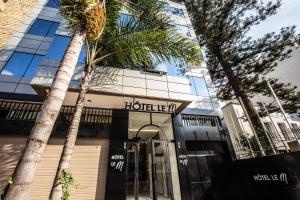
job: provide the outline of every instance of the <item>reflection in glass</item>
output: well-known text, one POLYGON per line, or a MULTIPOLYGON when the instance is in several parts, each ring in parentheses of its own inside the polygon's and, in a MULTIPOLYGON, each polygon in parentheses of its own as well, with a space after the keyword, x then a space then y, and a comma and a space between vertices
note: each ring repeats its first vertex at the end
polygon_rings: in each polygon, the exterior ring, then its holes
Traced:
POLYGON ((42 56, 30 54, 31 53, 14 52, 2 71, 1 74, 8 75, 12 75, 20 77, 26 76, 24 77, 33 77, 35 74, 37 70, 41 60, 42 56))
POLYGON ((46 59, 52 59, 60 61, 63 57, 68 46, 70 42, 71 38, 69 37, 57 35, 55 35, 54 39, 49 48, 46 57, 46 59))
POLYGON ((45 56, 35 55, 26 71, 24 75, 24 77, 33 77, 36 73, 41 61, 41 59, 45 56))
POLYGON ((175 145, 169 140, 173 140, 172 119, 170 114, 139 112, 129 112, 128 135, 127 161, 126 188, 126 200, 135 200, 137 196, 141 200, 155 199, 160 200, 169 200, 174 199, 174 195, 180 196, 180 191, 176 158, 175 145), (136 134, 140 130, 139 135, 136 134))
POLYGON ((167 75, 174 76, 183 76, 185 72, 186 68, 186 67, 185 63, 181 60, 172 58, 170 58, 169 62, 165 62, 157 64, 157 67, 156 65, 155 70, 166 72, 167 72, 167 75))
POLYGON ((36 19, 34 23, 31 26, 27 34, 37 35, 41 36, 54 37, 54 35, 59 25, 59 23, 49 21, 41 19, 36 19))
POLYGON ((206 83, 204 79, 204 78, 192 76, 187 76, 190 84, 191 93, 196 96, 209 96, 209 94, 206 83))
POLYGON ((166 12, 172 14, 176 16, 183 17, 184 17, 184 13, 182 9, 175 8, 168 5, 166 5, 164 9, 166 12))
POLYGON ((59 8, 60 4, 60 0, 49 0, 46 6, 54 8, 59 8))
POLYGON ((184 36, 189 37, 191 37, 191 34, 189 28, 186 26, 177 24, 176 23, 175 28, 177 31, 178 32, 184 36))

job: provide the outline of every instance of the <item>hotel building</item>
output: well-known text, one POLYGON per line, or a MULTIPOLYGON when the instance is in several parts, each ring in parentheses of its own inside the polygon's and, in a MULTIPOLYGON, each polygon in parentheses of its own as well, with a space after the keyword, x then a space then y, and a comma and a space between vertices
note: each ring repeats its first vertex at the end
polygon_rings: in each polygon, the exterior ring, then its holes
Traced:
MULTIPOLYGON (((98 79, 94 81, 86 97, 77 141, 70 168, 76 182, 81 188, 71 191, 71 199, 105 199, 109 200, 120 199, 180 199, 185 200, 200 199, 214 190, 206 190, 215 187, 222 177, 214 175, 225 173, 226 165, 231 162, 231 144, 224 128, 218 100, 205 64, 198 66, 188 66, 175 59, 172 63, 161 63, 152 71, 106 68, 101 71, 98 79)), ((73 34, 66 29, 67 22, 59 15, 59 0, 35 0, 21 1, 9 0, 4 3, 5 7, 0 13, 1 22, 0 59, 0 175, 0 191, 4 189, 20 157, 28 136, 61 60, 73 34)), ((48 199, 61 153, 67 128, 72 117, 77 96, 84 62, 84 50, 82 50, 75 72, 55 126, 39 166, 29 199, 48 199)), ((166 0, 165 12, 169 14, 174 21, 174 26, 180 33, 196 42, 198 42, 184 4, 166 0)), ((127 15, 125 11, 119 14, 121 18, 127 15)))

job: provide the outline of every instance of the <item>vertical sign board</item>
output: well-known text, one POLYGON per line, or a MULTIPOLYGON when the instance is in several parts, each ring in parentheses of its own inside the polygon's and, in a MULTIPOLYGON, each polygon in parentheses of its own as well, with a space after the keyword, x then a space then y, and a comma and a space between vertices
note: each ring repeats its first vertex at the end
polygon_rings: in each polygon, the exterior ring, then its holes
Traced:
POLYGON ((105 198, 107 200, 117 200, 126 199, 126 173, 127 149, 126 145, 128 137, 128 111, 124 110, 113 110, 112 119, 112 126, 110 134, 109 155, 107 173, 106 187, 105 198))
POLYGON ((183 130, 182 124, 181 117, 180 115, 177 115, 173 117, 173 126, 175 142, 177 161, 180 185, 181 194, 181 198, 185 200, 190 200, 191 198, 191 191, 189 186, 190 184, 188 173, 188 168, 190 167, 189 165, 187 156, 183 130))

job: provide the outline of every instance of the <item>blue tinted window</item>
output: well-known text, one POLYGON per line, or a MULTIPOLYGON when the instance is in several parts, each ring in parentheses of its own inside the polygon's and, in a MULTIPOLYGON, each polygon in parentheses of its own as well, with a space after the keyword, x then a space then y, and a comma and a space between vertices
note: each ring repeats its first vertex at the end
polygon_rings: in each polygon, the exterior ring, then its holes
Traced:
POLYGON ((59 23, 49 21, 40 19, 36 19, 36 20, 32 25, 28 32, 26 33, 35 35, 44 36, 53 37, 58 27, 59 23))
POLYGON ((52 37, 52 39, 55 35, 56 30, 58 29, 59 23, 54 22, 53 24, 52 22, 52 25, 46 36, 48 37, 52 37))
POLYGON ((33 57, 33 54, 24 53, 18 52, 14 52, 14 53, 11 57, 8 62, 5 66, 1 73, 2 74, 8 75, 23 76, 27 68, 30 64, 33 57))
POLYGON ((49 0, 46 6, 54 8, 58 8, 60 5, 60 0, 49 0))
POLYGON ((79 63, 85 64, 86 54, 85 47, 83 46, 80 53, 79 57, 78 62, 79 63))
POLYGON ((33 77, 36 73, 41 61, 44 56, 36 55, 35 55, 27 69, 24 75, 24 77, 33 77))
POLYGON ((54 39, 49 48, 46 57, 46 59, 53 59, 61 61, 60 60, 62 59, 69 44, 71 39, 70 37, 61 36, 57 35, 55 35, 54 39))
POLYGON ((204 78, 197 77, 193 77, 194 83, 196 90, 198 96, 209 96, 209 94, 206 83, 204 79, 204 78))
POLYGON ((18 76, 21 77, 33 77, 35 74, 40 64, 40 62, 43 56, 30 54, 28 53, 14 52, 13 54, 6 65, 5 66, 1 73, 1 74, 18 76))

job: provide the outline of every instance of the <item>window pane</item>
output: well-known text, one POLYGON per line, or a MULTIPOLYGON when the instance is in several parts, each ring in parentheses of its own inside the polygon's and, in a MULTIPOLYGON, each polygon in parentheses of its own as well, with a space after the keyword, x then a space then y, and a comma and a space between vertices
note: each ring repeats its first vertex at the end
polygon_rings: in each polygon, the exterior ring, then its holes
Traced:
POLYGON ((55 35, 54 39, 51 45, 48 50, 46 57, 46 59, 52 59, 60 61, 62 59, 67 48, 71 39, 70 37, 61 36, 55 35))
POLYGON ((168 5, 166 7, 165 5, 165 10, 166 12, 171 14, 174 15, 181 17, 184 17, 184 13, 182 9, 175 8, 168 5))
POLYGON ((53 37, 55 37, 55 33, 58 28, 59 24, 60 23, 54 22, 56 23, 53 23, 51 27, 46 36, 49 37, 55 38, 53 37))
POLYGON ((206 83, 205 82, 204 78, 194 77, 193 78, 196 89, 197 95, 200 96, 209 96, 209 94, 206 83))
POLYGON ((195 95, 196 96, 197 96, 196 89, 193 79, 191 76, 187 76, 187 78, 188 78, 191 91, 191 94, 195 95))
POLYGON ((40 64, 41 60, 44 56, 36 55, 35 55, 30 64, 28 68, 25 73, 24 77, 33 77, 35 75, 40 64))
POLYGON ((85 47, 83 46, 80 53, 79 57, 78 62, 79 63, 85 64, 86 54, 85 47))
POLYGON ((186 69, 185 63, 180 60, 171 58, 169 62, 160 63, 156 65, 155 70, 167 72, 167 75, 174 76, 183 76, 185 72, 185 67, 186 69))
POLYGON ((33 54, 24 53, 18 52, 14 52, 14 53, 11 57, 8 62, 5 66, 1 73, 2 74, 8 75, 23 76, 23 75, 30 63, 33 57, 33 54))
POLYGON ((32 25, 28 32, 26 33, 30 34, 44 36, 46 36, 50 29, 53 23, 52 22, 40 19, 36 19, 36 20, 32 25))
POLYGON ((191 37, 191 34, 188 27, 186 26, 176 24, 175 27, 175 28, 178 32, 184 36, 189 37, 191 37))
POLYGON ((54 8, 58 8, 60 5, 60 0, 49 0, 46 6, 54 8))

